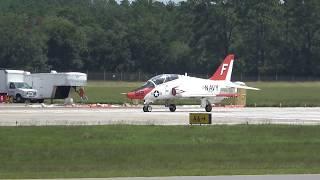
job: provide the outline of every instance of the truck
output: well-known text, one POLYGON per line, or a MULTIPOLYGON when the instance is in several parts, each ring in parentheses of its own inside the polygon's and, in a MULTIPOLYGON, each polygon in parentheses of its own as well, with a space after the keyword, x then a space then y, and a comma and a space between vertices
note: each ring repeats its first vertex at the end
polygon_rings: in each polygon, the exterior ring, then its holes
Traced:
POLYGON ((34 89, 28 84, 24 81, 26 75, 30 74, 30 72, 19 70, 14 70, 0 69, 0 93, 4 93, 13 98, 14 102, 23 103, 26 101, 32 101, 30 102, 40 101, 37 97, 37 90, 34 89))

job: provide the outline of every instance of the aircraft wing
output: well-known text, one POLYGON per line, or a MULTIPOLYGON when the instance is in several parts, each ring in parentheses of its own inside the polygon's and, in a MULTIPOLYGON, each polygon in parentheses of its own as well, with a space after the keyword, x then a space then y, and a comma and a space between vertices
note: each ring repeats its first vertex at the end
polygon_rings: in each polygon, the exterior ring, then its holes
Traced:
POLYGON ((244 85, 240 85, 235 83, 229 82, 226 86, 226 87, 233 88, 247 89, 252 90, 261 90, 258 88, 251 87, 244 85))

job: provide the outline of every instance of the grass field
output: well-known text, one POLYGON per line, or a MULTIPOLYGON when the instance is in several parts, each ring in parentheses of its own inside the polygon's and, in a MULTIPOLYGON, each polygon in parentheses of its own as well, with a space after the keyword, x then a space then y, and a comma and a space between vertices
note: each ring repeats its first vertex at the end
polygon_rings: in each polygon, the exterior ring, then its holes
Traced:
POLYGON ((88 177, 149 176, 203 175, 257 174, 316 173, 320 173, 320 158, 319 154, 320 144, 320 126, 286 126, 264 125, 210 126, 124 126, 111 125, 113 126, 67 127, 0 127, 0 178, 47 178, 88 177))
MULTIPOLYGON (((261 91, 247 91, 247 106, 320 106, 320 98, 319 94, 320 90, 320 82, 252 82, 247 84, 251 86, 261 88, 261 91)), ((131 102, 125 97, 127 96, 121 94, 129 91, 141 86, 144 82, 123 82, 97 81, 89 81, 87 88, 86 86, 87 95, 89 98, 89 103, 112 103, 121 104, 131 102)), ((184 104, 198 104, 199 101, 189 101, 180 101, 177 103, 184 104)), ((75 99, 78 100, 76 95, 74 95, 75 99)))
POLYGON ((320 89, 320 82, 257 82, 253 83, 246 83, 250 86, 261 88, 261 91, 247 91, 247 106, 255 106, 255 104, 258 106, 280 106, 280 103, 282 107, 288 106, 292 106, 290 107, 298 106, 302 107, 307 106, 320 106, 320 95, 319 97, 320 89))

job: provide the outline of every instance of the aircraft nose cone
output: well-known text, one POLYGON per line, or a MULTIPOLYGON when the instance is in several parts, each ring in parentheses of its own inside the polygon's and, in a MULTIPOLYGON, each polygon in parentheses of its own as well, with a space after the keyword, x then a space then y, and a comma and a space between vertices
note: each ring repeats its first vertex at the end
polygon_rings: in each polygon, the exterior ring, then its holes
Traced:
POLYGON ((131 99, 136 99, 135 92, 128 92, 127 95, 128 98, 131 99))

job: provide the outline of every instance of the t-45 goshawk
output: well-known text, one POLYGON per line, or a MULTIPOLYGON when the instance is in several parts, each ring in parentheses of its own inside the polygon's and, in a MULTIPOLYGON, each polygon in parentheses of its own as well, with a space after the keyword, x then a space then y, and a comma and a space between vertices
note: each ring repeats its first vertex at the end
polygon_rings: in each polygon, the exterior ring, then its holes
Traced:
POLYGON ((231 82, 231 77, 234 59, 234 55, 232 53, 226 57, 222 63, 213 75, 209 79, 205 79, 187 76, 188 75, 168 74, 162 74, 154 77, 147 81, 144 85, 137 89, 126 94, 129 99, 144 99, 144 103, 143 112, 151 112, 152 110, 151 104, 159 100, 165 100, 167 106, 172 113, 176 110, 176 105, 173 103, 168 103, 173 100, 178 99, 189 99, 187 98, 200 99, 201 101, 201 107, 204 107, 207 112, 211 112, 212 108, 212 104, 219 103, 225 98, 231 97, 235 96, 235 93, 226 93, 228 89, 235 88, 239 88, 255 90, 259 90, 258 88, 248 87, 244 83, 240 82, 231 82))

